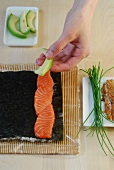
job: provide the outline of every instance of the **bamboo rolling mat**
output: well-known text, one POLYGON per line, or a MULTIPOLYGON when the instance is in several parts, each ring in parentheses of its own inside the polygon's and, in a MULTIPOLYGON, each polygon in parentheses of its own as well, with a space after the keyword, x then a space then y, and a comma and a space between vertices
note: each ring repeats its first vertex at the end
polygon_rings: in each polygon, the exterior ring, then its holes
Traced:
MULTIPOLYGON (((76 67, 71 71, 67 72, 63 72, 61 73, 62 83, 63 106, 63 111, 64 131, 64 137, 63 141, 51 142, 43 142, 45 143, 37 142, 32 142, 16 140, 12 141, 0 141, 0 154, 41 154, 39 155, 45 154, 43 155, 52 154, 56 154, 75 155, 79 153, 79 150, 80 142, 79 135, 76 139, 75 137, 79 129, 80 124, 79 115, 79 94, 78 75, 78 68, 76 67)), ((38 66, 34 64, 15 64, 13 65, 0 65, 0 71, 14 71, 29 70, 33 71, 38 68, 38 66)))

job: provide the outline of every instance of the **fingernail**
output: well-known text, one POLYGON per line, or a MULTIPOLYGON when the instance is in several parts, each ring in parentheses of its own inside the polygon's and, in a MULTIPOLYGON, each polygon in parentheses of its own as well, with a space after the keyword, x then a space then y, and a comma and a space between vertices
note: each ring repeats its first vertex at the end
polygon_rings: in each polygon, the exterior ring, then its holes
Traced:
POLYGON ((51 51, 49 51, 45 54, 46 58, 53 58, 53 52, 51 51))

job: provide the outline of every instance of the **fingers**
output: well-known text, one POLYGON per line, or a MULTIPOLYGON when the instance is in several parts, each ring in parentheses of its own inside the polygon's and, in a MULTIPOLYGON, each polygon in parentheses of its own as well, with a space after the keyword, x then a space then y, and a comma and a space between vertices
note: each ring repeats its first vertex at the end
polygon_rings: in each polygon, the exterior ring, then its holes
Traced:
POLYGON ((39 58, 36 59, 36 64, 39 66, 41 66, 43 63, 45 59, 46 58, 44 54, 42 53, 39 58))
POLYGON ((62 35, 55 43, 51 45, 51 46, 47 51, 45 55, 47 58, 53 58, 59 54, 62 50, 63 48, 64 50, 64 48, 71 40, 68 36, 62 35))
POLYGON ((76 57, 66 56, 62 58, 61 61, 54 61, 54 63, 51 69, 51 71, 56 72, 69 71, 70 70, 80 62, 82 58, 80 57, 76 57))
POLYGON ((51 69, 52 72, 59 72, 66 71, 70 70, 70 68, 68 64, 66 63, 57 63, 59 64, 54 64, 51 69))
POLYGON ((89 53, 84 48, 78 49, 80 48, 77 48, 73 50, 72 55, 71 54, 69 55, 65 55, 59 60, 54 61, 53 68, 52 66, 51 71, 56 72, 68 71, 70 70, 80 62, 83 58, 87 57, 89 53))

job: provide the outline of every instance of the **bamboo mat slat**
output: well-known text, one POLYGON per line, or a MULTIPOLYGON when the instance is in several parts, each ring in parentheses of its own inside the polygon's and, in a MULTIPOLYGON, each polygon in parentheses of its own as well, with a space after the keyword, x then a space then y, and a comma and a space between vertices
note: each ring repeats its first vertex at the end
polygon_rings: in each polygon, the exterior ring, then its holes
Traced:
MULTIPOLYGON (((80 124, 79 113, 79 93, 78 74, 78 68, 76 67, 71 71, 67 72, 63 72, 61 73, 62 85, 63 105, 63 111, 64 131, 64 137, 63 141, 51 142, 43 142, 45 143, 37 142, 32 142, 16 140, 12 141, 0 141, 0 154, 41 154, 39 155, 45 154, 43 155, 52 154, 60 154, 71 155, 75 155, 79 153, 80 143, 80 137, 79 135, 76 139, 75 137, 79 129, 80 124)), ((34 64, 23 64, 5 65, 1 64, 0 67, 0 71, 16 71, 29 70, 33 71, 38 68, 38 66, 34 64)))

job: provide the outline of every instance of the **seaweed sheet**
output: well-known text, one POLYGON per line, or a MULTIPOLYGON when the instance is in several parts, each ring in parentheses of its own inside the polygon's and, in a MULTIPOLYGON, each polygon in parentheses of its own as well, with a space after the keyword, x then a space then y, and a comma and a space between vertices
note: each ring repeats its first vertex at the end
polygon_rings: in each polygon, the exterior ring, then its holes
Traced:
MULTIPOLYGON (((11 71, 6 71, 8 72, 0 72, 0 140, 13 140, 17 139, 21 140, 36 141, 46 141, 50 139, 39 139, 35 137, 34 132, 34 125, 37 117, 35 113, 34 104, 34 95, 36 88, 37 76, 34 72, 30 71, 19 71, 15 72, 11 71)), ((61 78, 61 74, 59 73, 51 73, 51 75, 54 81, 54 93, 52 103, 54 108, 55 116, 55 121, 53 129, 52 139, 49 140, 53 141, 58 140, 62 140, 63 138, 63 127, 62 106, 62 99, 61 78)))

